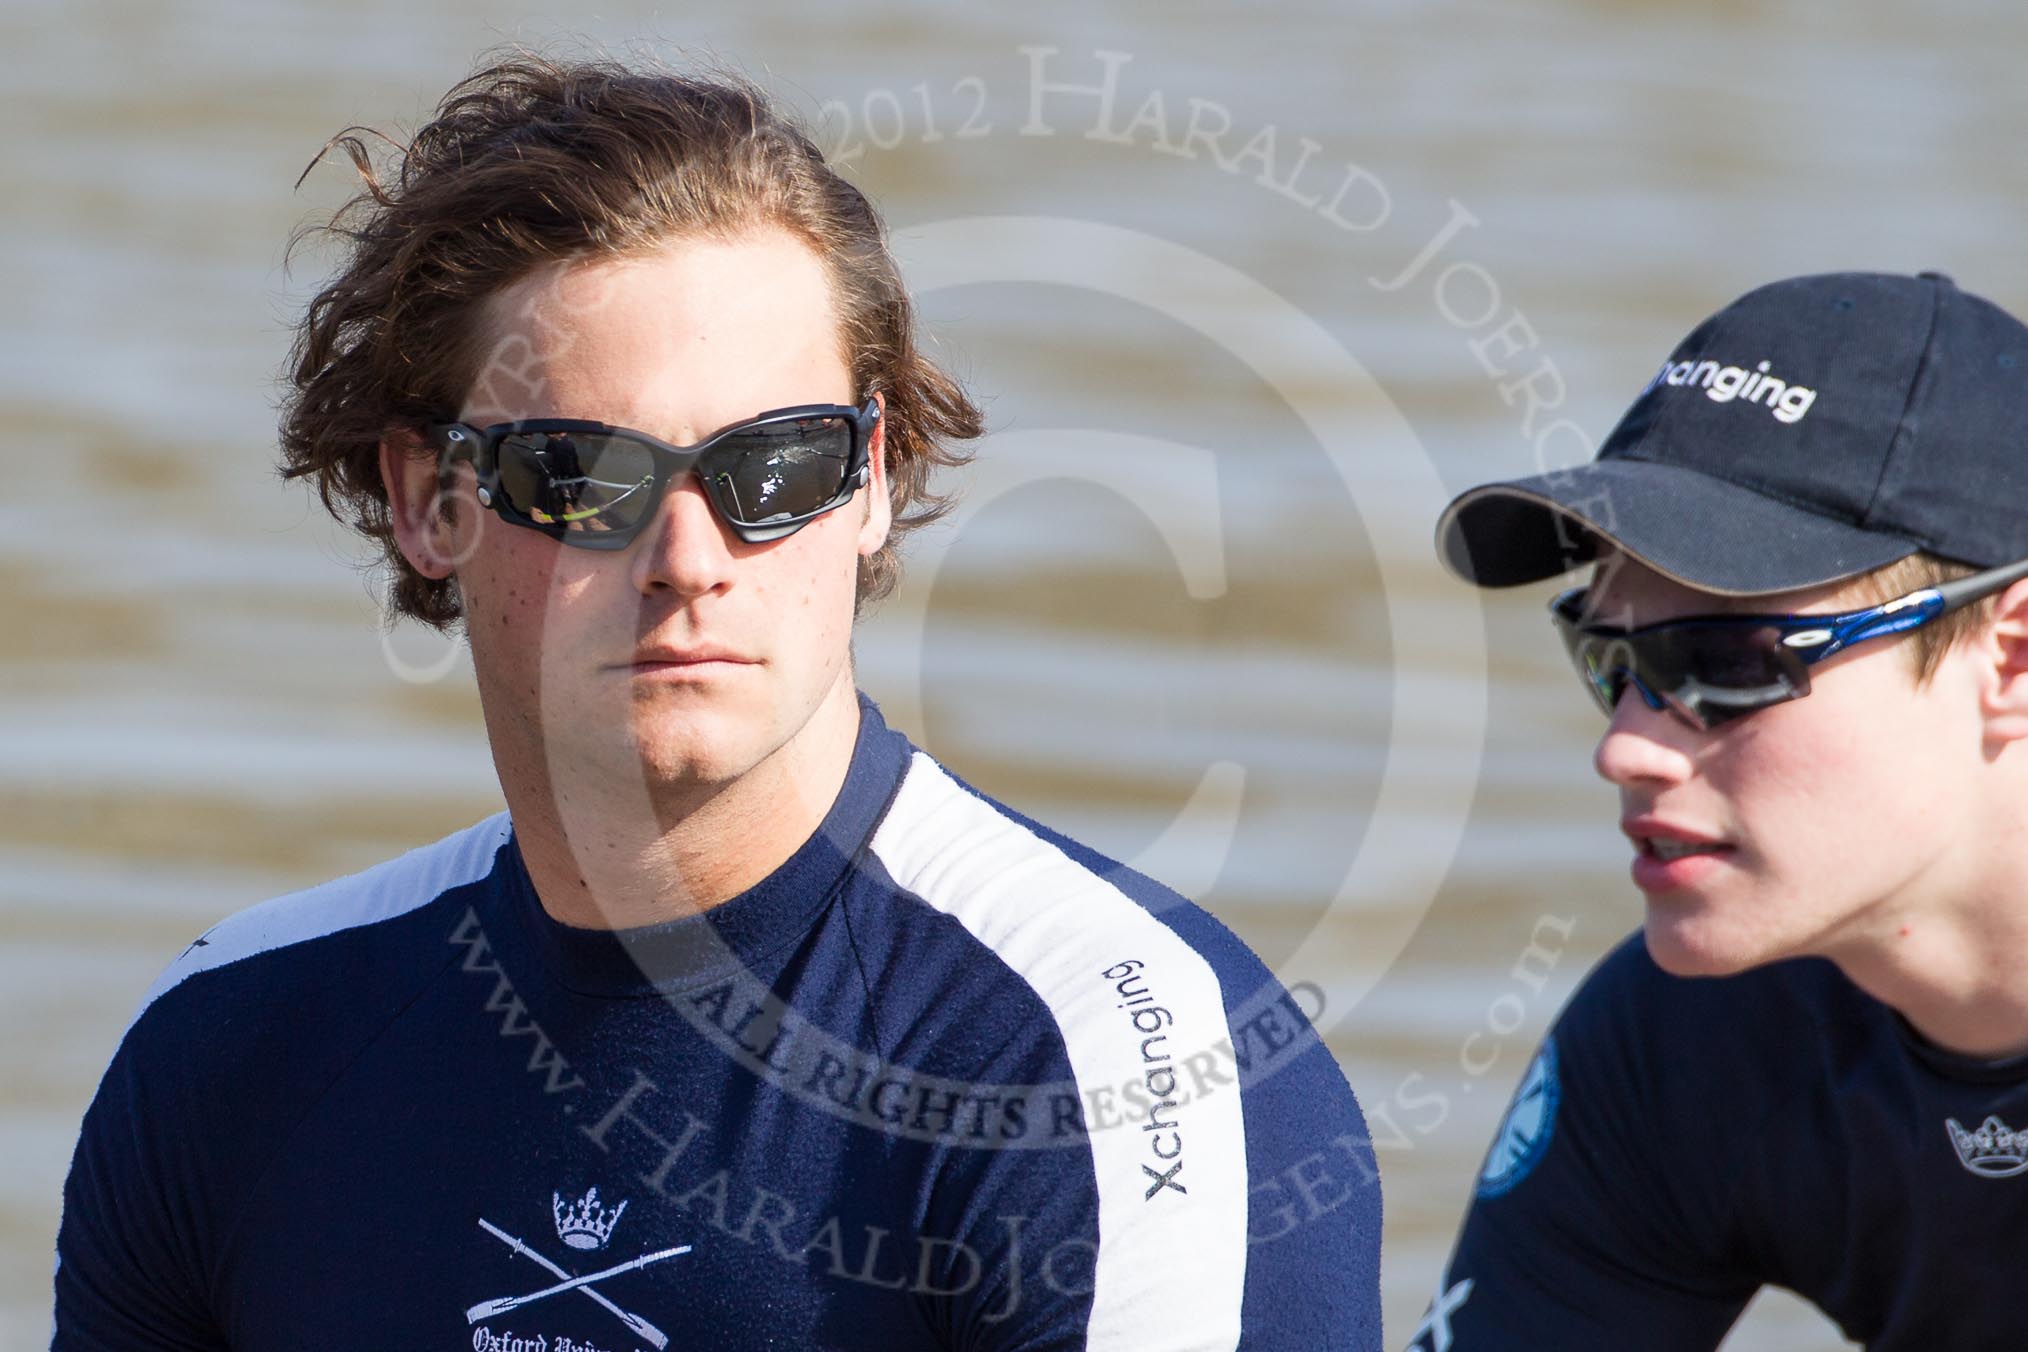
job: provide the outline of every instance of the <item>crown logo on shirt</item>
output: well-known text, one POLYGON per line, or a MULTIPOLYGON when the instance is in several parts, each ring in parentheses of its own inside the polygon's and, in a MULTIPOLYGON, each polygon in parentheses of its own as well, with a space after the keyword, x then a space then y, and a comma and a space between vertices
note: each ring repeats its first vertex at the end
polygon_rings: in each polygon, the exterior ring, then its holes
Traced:
POLYGON ((2028 1170, 2028 1130, 2016 1131, 2006 1126, 1998 1116, 1989 1115, 1977 1129, 1968 1131, 1954 1119, 1946 1119, 1947 1131, 1963 1166, 1971 1172, 1986 1177, 2009 1177, 2028 1170))
POLYGON ((577 1250, 593 1250, 605 1246, 627 1204, 625 1200, 608 1212, 598 1205, 598 1189, 593 1186, 581 1200, 567 1205, 558 1193, 552 1192, 552 1203, 556 1232, 564 1244, 577 1250))

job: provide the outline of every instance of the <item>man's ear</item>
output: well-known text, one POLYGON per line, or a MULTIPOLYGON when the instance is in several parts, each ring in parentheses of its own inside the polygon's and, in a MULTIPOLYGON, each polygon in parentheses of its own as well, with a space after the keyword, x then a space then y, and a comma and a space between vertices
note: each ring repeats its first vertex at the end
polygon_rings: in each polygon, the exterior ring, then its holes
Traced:
POLYGON ((1993 614, 1977 641, 1981 662, 1981 703, 1988 741, 2001 742, 2028 739, 2028 580, 2014 584, 1993 601, 1993 614))
MULTIPOLYGON (((437 453, 416 430, 392 426, 383 433, 379 447, 380 471, 388 500, 390 521, 398 548, 409 564, 424 577, 441 580, 451 575, 460 556, 458 524, 470 519, 470 509, 460 505, 452 519, 446 519, 445 504, 470 496, 461 483, 449 491, 440 485, 437 453)), ((471 478, 468 469, 460 477, 471 478)))
POLYGON ((885 460, 888 422, 883 394, 876 393, 873 398, 881 404, 882 416, 874 427, 869 444, 866 487, 867 510, 859 531, 856 551, 862 556, 870 556, 878 551, 886 541, 891 526, 892 510, 885 460))

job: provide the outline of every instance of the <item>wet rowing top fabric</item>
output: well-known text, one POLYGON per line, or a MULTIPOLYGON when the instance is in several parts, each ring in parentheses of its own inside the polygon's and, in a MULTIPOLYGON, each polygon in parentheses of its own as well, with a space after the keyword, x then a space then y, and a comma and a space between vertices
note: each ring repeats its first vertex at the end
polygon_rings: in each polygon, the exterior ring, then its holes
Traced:
POLYGON ((2012 1254, 2028 1228, 2028 1130, 2028 1058, 1986 1063, 1940 1051, 1822 959, 1794 960, 1726 979, 1678 979, 1661 972, 1636 935, 1606 959, 1574 997, 1526 1074, 1478 1177, 1476 1197, 1438 1293, 1409 1346, 1416 1352, 1625 1349, 1701 1352, 1717 1347, 1747 1301, 1766 1283, 1799 1291, 1873 1352, 2028 1347, 2028 1306, 2012 1254))
POLYGON ((473 1349, 477 1352, 605 1352, 625 1348, 1116 1349, 1378 1347, 1379 1188, 1359 1107, 1297 1003, 1233 936, 1185 900, 978 795, 886 727, 868 702, 847 785, 815 836, 771 878, 704 917, 621 933, 561 927, 540 908, 504 815, 358 875, 242 912, 204 935, 162 975, 124 1038, 84 1122, 65 1196, 56 1278, 55 1349, 473 1349))

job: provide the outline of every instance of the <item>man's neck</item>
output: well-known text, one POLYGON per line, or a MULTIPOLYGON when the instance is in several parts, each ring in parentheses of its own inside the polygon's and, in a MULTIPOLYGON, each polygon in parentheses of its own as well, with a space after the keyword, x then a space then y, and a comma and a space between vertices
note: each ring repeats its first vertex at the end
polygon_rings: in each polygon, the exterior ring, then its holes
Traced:
POLYGON ((502 776, 521 854, 544 909, 560 923, 585 928, 619 929, 659 923, 706 911, 756 886, 787 862, 814 833, 835 801, 849 771, 861 715, 849 676, 800 731, 747 772, 724 784, 668 787, 652 796, 635 780, 629 786, 581 785, 562 793, 547 775, 502 776))
POLYGON ((2028 1052, 2028 964, 2020 959, 2028 950, 2028 893, 2015 888, 1977 902, 1915 914, 1904 908, 1866 939, 1834 949, 1829 955, 1856 985, 1896 1010, 1926 1039, 1945 1050, 1983 1059, 2000 1059, 2028 1052))

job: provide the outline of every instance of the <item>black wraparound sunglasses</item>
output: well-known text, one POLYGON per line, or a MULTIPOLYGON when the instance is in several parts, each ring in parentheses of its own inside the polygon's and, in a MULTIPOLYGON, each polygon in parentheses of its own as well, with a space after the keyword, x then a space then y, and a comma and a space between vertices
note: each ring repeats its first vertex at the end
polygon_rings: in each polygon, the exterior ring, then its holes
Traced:
POLYGON ((860 406, 808 405, 771 410, 725 428, 693 446, 676 446, 638 431, 594 421, 563 419, 521 420, 479 428, 460 422, 433 423, 426 428, 446 480, 459 460, 474 466, 479 503, 512 524, 541 532, 577 548, 616 550, 626 547, 647 523, 671 483, 694 471, 716 515, 742 540, 751 544, 779 540, 848 501, 868 481, 870 440, 882 413, 877 399, 860 406))
POLYGON ((1693 728, 1708 730, 1771 705, 1806 696, 1811 689, 1809 667, 1857 644, 1910 632, 2028 577, 2027 559, 1903 595, 1878 605, 1832 614, 1745 615, 1727 614, 1688 616, 1631 630, 1586 624, 1587 589, 1567 590, 1551 603, 1551 616, 1573 662, 1602 711, 1610 717, 1629 685, 1650 709, 1667 713, 1693 728))

